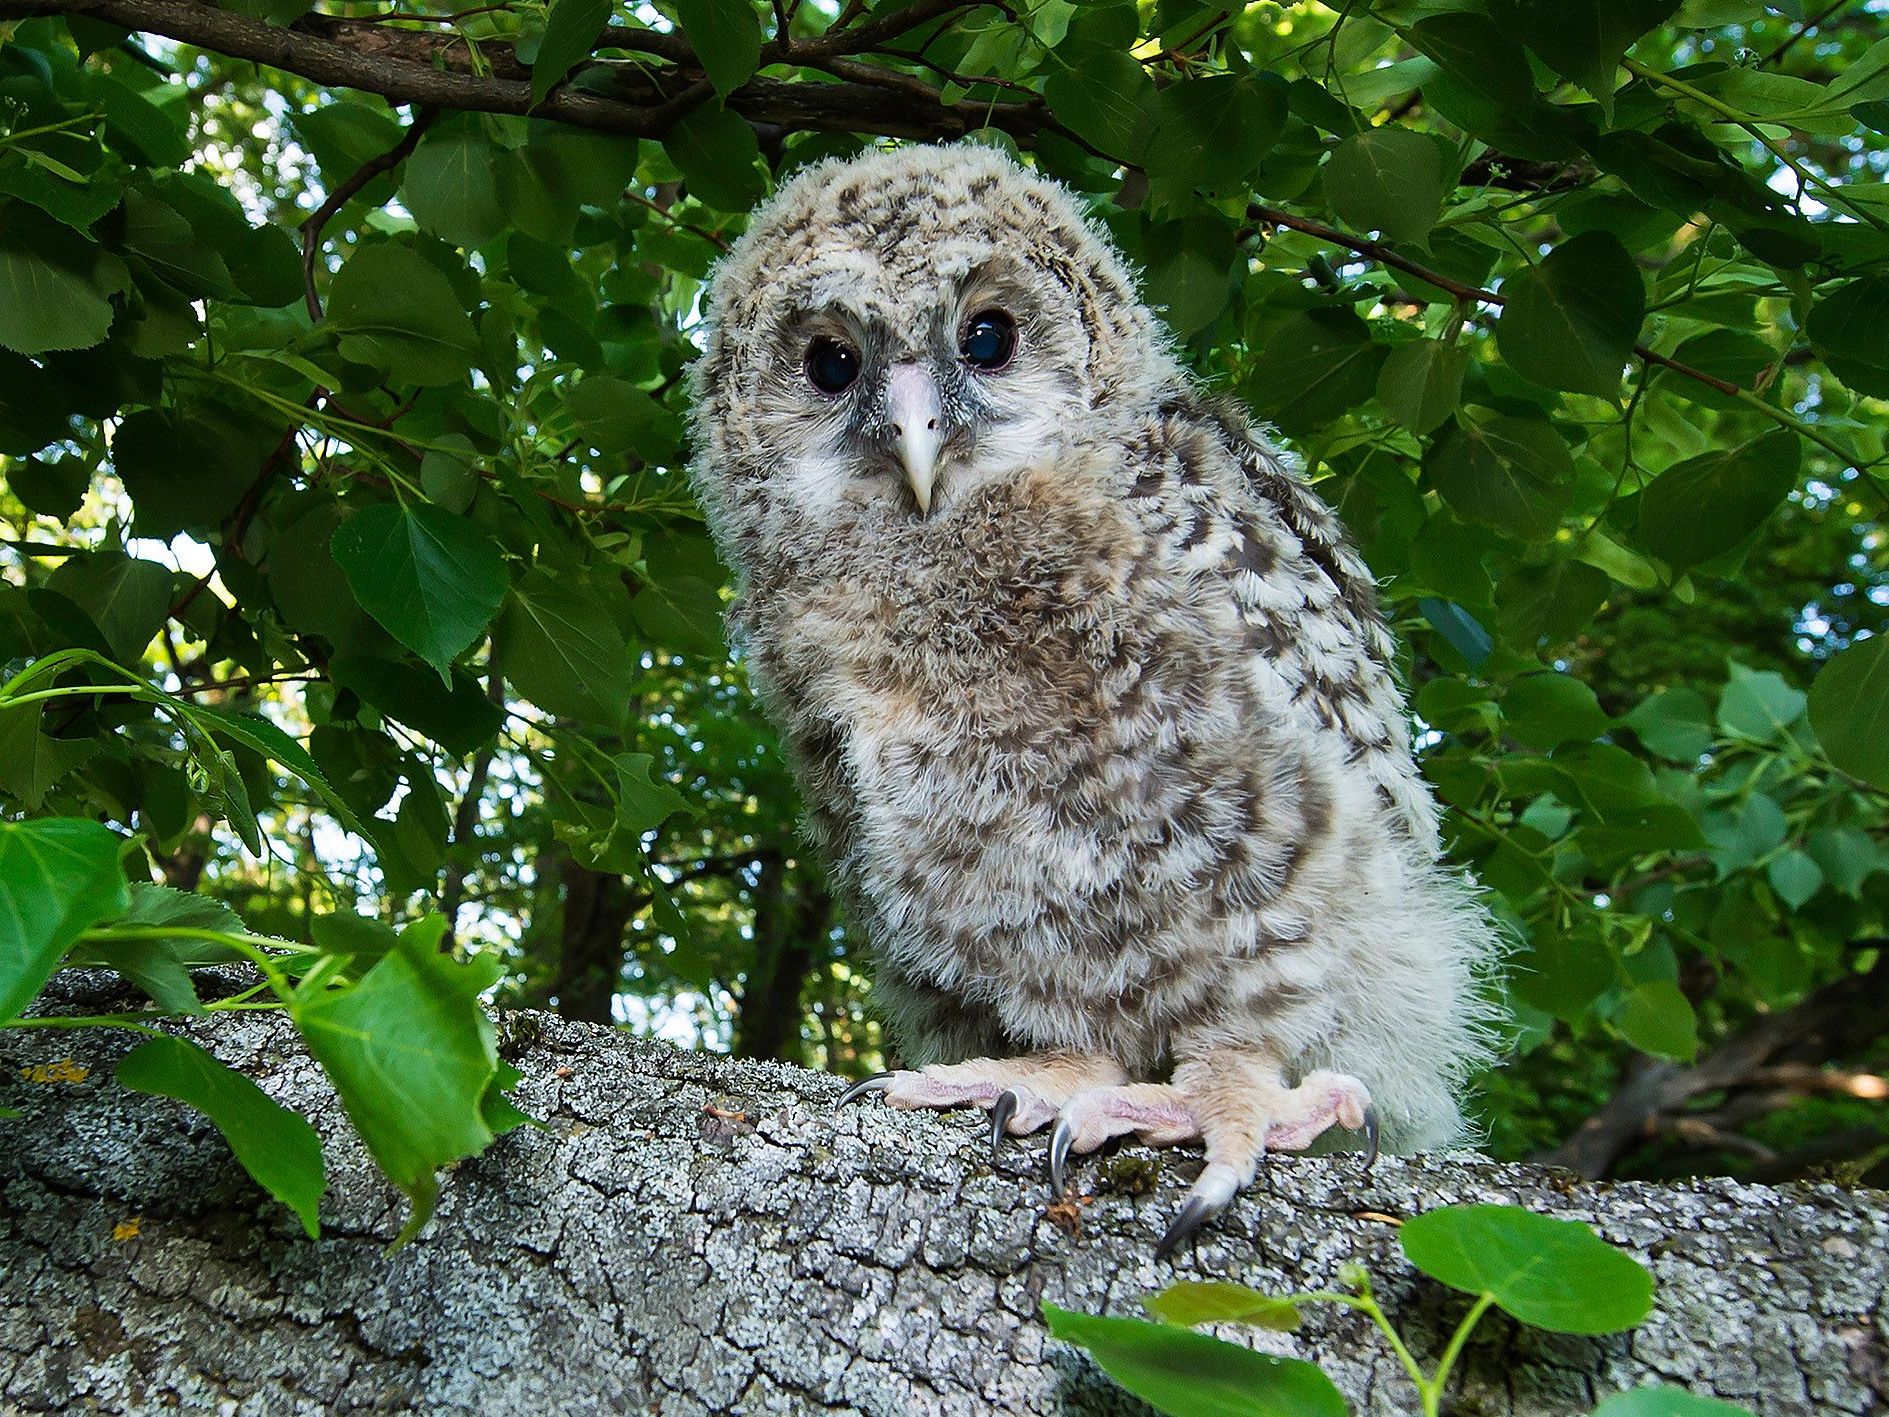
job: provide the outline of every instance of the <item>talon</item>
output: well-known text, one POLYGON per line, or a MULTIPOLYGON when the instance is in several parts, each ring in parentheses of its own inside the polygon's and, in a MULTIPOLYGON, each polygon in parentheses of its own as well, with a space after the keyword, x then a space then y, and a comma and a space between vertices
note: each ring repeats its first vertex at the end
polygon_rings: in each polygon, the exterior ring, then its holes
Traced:
POLYGON ((1175 1249, 1191 1237, 1219 1212, 1221 1206, 1200 1195, 1191 1195, 1156 1247, 1154 1254, 1156 1259, 1167 1259, 1175 1249))
POLYGON ((991 1150, 993 1162, 998 1158, 1000 1144, 1004 1135, 1006 1126, 1018 1108, 1019 1098, 1015 1090, 1007 1089, 997 1096, 992 1106, 991 1150))
POLYGON ((855 1083, 842 1094, 834 1106, 842 1107, 856 1100, 868 1092, 884 1090, 889 1087, 894 1076, 893 1072, 877 1072, 855 1083))
POLYGON ((1366 1140, 1365 1155, 1361 1174, 1362 1179, 1369 1180, 1380 1149, 1380 1119, 1375 1105, 1366 1107, 1363 1119, 1363 1128, 1366 1140))
POLYGON ((1059 1118, 1050 1138, 1048 1153, 1048 1162, 1053 1193, 1059 1198, 1066 1193, 1066 1163, 1074 1140, 1074 1131, 1067 1118, 1059 1118))

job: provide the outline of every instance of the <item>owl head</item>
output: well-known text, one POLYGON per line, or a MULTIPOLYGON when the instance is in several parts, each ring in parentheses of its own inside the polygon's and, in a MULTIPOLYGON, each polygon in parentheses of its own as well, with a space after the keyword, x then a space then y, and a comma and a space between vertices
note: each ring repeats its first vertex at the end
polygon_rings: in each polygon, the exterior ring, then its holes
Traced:
POLYGON ((1122 414, 1151 407, 1179 380, 1158 321, 1137 300, 1130 276, 1107 236, 1086 220, 1069 192, 989 147, 966 145, 880 150, 803 169, 762 208, 711 279, 706 350, 694 374, 698 486, 725 533, 756 503, 786 504, 812 519, 868 509, 919 519, 942 519, 982 487, 1052 463, 1060 451, 1122 414))

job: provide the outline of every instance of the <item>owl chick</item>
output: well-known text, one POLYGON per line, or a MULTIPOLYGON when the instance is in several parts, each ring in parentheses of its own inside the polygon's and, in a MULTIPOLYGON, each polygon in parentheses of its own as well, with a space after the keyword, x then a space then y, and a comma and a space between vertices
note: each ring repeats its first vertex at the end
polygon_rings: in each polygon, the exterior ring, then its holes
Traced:
POLYGON ((1181 369, 1112 244, 1062 188, 982 146, 882 150, 802 170, 765 205, 714 275, 695 387, 696 488, 741 591, 730 621, 764 705, 781 728, 809 809, 808 832, 875 955, 874 996, 909 1067, 863 1083, 894 1107, 990 1108, 994 1141, 1052 1126, 1049 1169, 1060 1193, 1068 1157, 1130 1133, 1154 1144, 1204 1141, 1207 1162, 1161 1247, 1167 1251, 1231 1201, 1269 1149, 1302 1149, 1335 1123, 1406 1150, 1448 1142, 1462 1128, 1456 1097, 1488 1031, 1476 984, 1495 937, 1465 885, 1440 868, 1436 806, 1417 774, 1372 577, 1323 504, 1237 409, 1204 397, 1181 369))

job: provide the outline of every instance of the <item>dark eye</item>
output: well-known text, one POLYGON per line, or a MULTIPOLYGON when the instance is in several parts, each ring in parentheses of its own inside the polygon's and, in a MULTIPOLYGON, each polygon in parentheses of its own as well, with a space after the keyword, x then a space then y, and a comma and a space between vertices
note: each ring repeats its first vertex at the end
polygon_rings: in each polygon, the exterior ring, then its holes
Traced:
POLYGON ((975 368, 987 371, 1000 370, 1010 362, 1017 346, 1017 331, 1014 319, 1002 310, 988 309, 973 315, 966 325, 960 343, 960 351, 964 360, 975 368))
POLYGON ((828 394, 839 394, 852 385, 859 376, 860 359, 856 350, 836 338, 821 336, 810 341, 805 360, 805 367, 808 379, 816 388, 828 394))

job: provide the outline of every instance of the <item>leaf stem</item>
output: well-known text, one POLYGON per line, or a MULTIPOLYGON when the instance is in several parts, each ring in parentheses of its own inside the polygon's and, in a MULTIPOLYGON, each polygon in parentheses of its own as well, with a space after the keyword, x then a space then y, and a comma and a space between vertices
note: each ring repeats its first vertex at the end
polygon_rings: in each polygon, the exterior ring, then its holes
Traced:
POLYGON ((1471 1333, 1483 1316, 1495 1302, 1495 1294, 1484 1291, 1466 1314, 1451 1337, 1438 1363, 1425 1411, 1427 1417, 1435 1417, 1442 1394, 1452 1369, 1464 1348, 1471 1333))
POLYGON ((1623 57, 1621 63, 1628 71, 1645 80, 1688 99, 1744 130, 1791 170, 1805 186, 1816 188, 1822 195, 1865 223, 1881 230, 1889 228, 1883 221, 1865 207, 1846 197, 1840 189, 1811 171, 1762 130, 1761 121, 1684 81, 1650 67, 1630 57, 1623 57))
POLYGON ((155 1017, 169 1018, 169 1014, 158 1015, 108 1014, 84 1016, 43 1016, 28 1018, 14 1018, 0 1022, 0 1028, 50 1028, 95 1026, 117 1028, 162 1037, 170 1036, 162 1030, 143 1020, 155 1017))

